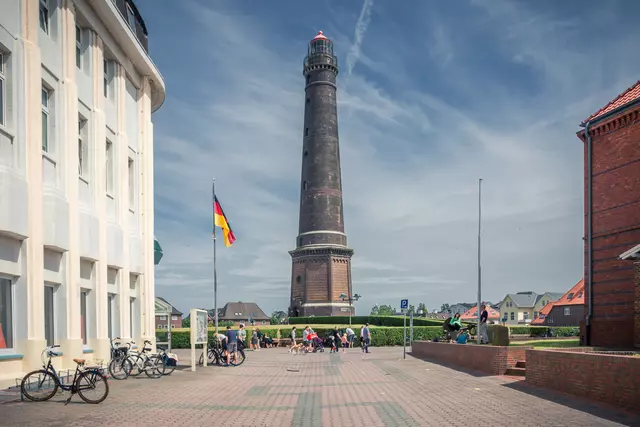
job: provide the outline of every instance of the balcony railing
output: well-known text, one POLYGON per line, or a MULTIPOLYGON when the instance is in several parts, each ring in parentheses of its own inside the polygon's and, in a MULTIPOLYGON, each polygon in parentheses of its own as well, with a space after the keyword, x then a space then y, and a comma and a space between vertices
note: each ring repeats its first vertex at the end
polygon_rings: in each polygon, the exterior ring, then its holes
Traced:
POLYGON ((119 11, 125 21, 133 31, 142 46, 144 51, 148 53, 148 37, 146 27, 135 5, 132 0, 111 0, 119 11), (127 3, 131 9, 131 13, 128 9, 127 3), (133 11, 133 17, 131 14, 133 11))

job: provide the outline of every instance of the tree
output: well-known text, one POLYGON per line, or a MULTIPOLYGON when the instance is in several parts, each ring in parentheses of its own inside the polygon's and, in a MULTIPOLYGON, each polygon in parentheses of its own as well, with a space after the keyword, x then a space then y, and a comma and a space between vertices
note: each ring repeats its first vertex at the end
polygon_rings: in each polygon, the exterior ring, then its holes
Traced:
POLYGON ((273 325, 283 324, 286 320, 287 316, 286 312, 279 310, 275 311, 273 311, 271 315, 270 322, 273 325))
POLYGON ((182 327, 185 328, 189 328, 190 326, 190 318, 188 317, 182 320, 182 327))
POLYGON ((415 313, 415 309, 414 305, 409 305, 408 312, 409 313, 415 313))
POLYGON ((389 305, 377 305, 377 304, 372 308, 371 312, 371 316, 389 316, 393 315, 393 308, 389 305))
POLYGON ((441 306, 441 312, 445 312, 449 311, 450 307, 450 305, 446 303, 441 306))
POLYGON ((418 313, 422 314, 426 314, 428 311, 426 307, 425 303, 420 303, 417 308, 418 313))

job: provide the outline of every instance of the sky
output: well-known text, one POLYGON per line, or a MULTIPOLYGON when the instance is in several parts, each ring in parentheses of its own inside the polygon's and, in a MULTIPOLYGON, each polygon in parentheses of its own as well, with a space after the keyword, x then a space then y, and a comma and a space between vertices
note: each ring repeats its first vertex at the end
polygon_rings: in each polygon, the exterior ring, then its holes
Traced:
POLYGON ((353 292, 363 296, 356 304, 356 312, 366 315, 376 303, 399 307, 401 298, 438 310, 442 304, 477 300, 478 179, 482 177, 482 300, 495 302, 516 291, 566 292, 582 277, 583 197, 583 146, 576 134, 582 121, 639 79, 640 56, 634 54, 640 30, 633 21, 640 6, 631 1, 544 0, 533 2, 501 0, 418 1, 363 1, 136 0, 149 32, 150 54, 165 78, 167 97, 161 109, 153 115, 155 146, 155 231, 165 255, 156 269, 156 292, 182 311, 213 306, 212 183, 238 240, 228 249, 219 241, 217 249, 218 306, 230 301, 256 302, 266 312, 288 309, 292 251, 296 242, 302 154, 304 98, 303 61, 309 40, 320 30, 333 41, 339 61, 338 105, 345 230, 354 253, 352 261, 353 292))

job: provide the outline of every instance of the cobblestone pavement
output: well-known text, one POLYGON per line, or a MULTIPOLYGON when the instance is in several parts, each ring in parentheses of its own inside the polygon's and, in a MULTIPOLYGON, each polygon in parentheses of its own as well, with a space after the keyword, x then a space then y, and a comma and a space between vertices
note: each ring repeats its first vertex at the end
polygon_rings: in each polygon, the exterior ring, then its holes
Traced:
MULTIPOLYGON (((408 357, 402 361, 402 348, 373 348, 371 354, 365 356, 358 348, 346 353, 293 355, 280 348, 247 353, 248 360, 240 367, 217 367, 199 368, 195 373, 181 366, 171 375, 158 380, 129 378, 123 381, 109 380, 110 394, 101 405, 84 404, 76 395, 68 406, 63 405, 66 395, 59 395, 49 402, 18 402, 0 403, 0 425, 45 426, 49 427, 64 426, 222 425, 227 426, 366 426, 467 426, 479 423, 493 426, 595 426, 640 425, 640 417, 590 405, 583 401, 526 387, 521 381, 504 377, 479 376, 408 357)), ((189 362, 185 356, 181 363, 189 362)))

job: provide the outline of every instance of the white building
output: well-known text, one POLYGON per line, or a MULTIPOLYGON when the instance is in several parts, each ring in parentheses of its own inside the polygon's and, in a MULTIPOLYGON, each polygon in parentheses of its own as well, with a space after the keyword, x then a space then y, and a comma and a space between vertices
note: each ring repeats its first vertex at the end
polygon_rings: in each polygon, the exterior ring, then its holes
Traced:
POLYGON ((165 92, 163 79, 147 53, 146 27, 132 0, 4 0, 0 6, 0 385, 6 385, 22 374, 40 366, 40 353, 47 344, 60 344, 63 355, 57 362, 59 366, 74 368, 73 359, 92 352, 94 358, 109 359, 110 337, 132 337, 136 342, 154 338, 154 280, 153 129, 150 115, 163 104, 165 92))

